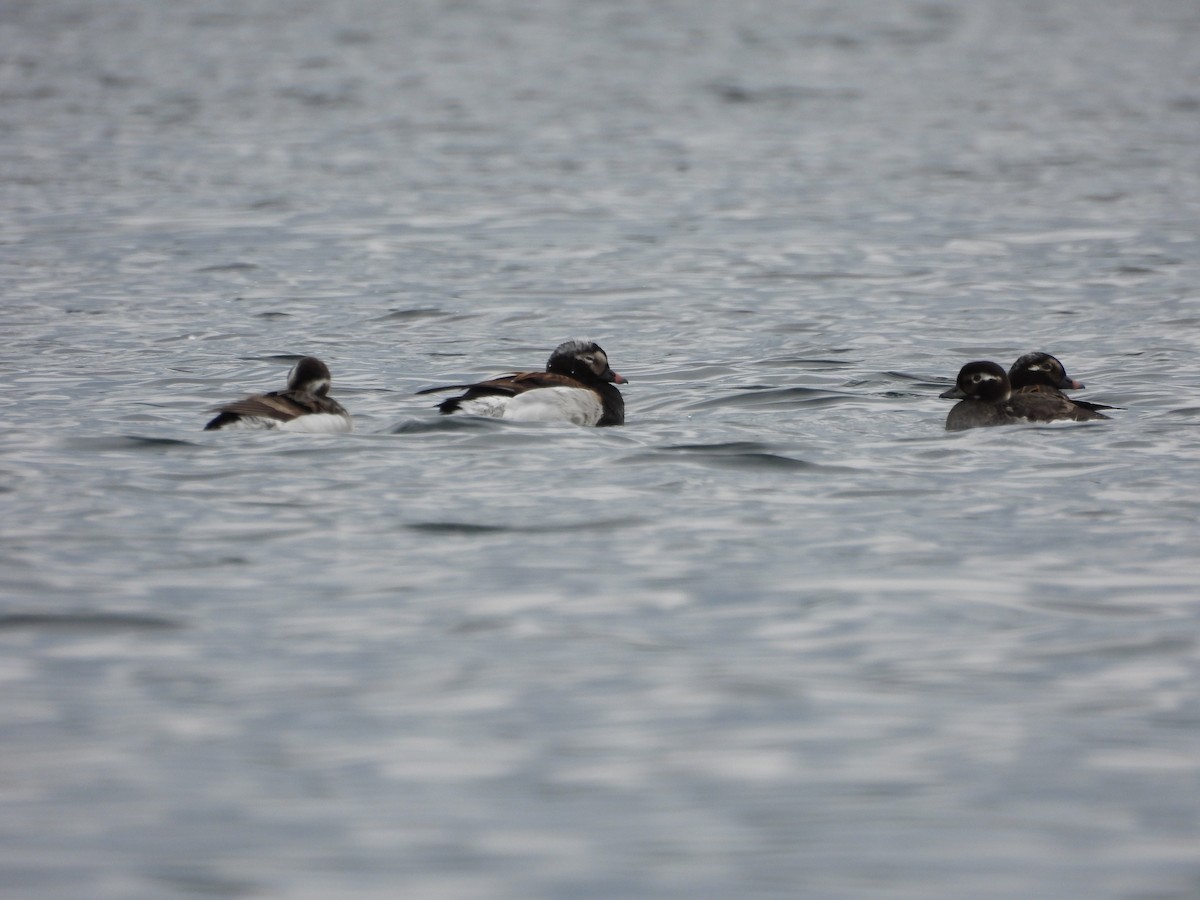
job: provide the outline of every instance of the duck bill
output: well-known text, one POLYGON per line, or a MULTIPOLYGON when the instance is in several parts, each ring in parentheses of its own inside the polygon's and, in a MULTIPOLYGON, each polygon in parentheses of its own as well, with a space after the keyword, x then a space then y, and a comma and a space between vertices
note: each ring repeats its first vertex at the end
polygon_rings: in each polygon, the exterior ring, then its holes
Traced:
POLYGON ((624 384, 628 383, 628 379, 613 370, 610 368, 605 371, 601 377, 606 381, 617 384, 624 384))
POLYGON ((966 399, 966 394, 958 387, 956 386, 938 395, 940 399, 966 399))
POLYGON ((1065 376, 1056 387, 1060 390, 1077 390, 1082 389, 1086 386, 1083 383, 1065 376))

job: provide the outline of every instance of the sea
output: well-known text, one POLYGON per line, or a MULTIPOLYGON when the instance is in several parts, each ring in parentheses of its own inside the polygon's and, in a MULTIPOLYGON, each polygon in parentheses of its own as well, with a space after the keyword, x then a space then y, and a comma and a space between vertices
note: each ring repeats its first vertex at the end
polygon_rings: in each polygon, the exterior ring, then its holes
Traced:
POLYGON ((0 891, 19 900, 194 898, 517 900, 782 898, 1188 900, 1200 896, 1200 7, 1192 0, 538 0, 2 0, 0 17, 0 767, 0 891), (626 425, 603 429, 440 415, 425 388, 542 368, 555 345, 572 337, 598 341, 625 383, 626 425), (969 360, 1010 363, 1030 350, 1054 353, 1110 420, 946 432, 944 392, 969 360), (202 431, 215 405, 281 387, 303 355, 324 359, 356 430, 334 435, 202 431))

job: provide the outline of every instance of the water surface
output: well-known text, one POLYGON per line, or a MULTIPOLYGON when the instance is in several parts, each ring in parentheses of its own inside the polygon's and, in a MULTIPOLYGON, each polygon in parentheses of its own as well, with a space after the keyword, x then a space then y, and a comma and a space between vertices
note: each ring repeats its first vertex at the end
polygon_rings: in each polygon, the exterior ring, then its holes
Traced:
POLYGON ((0 438, 0 684, 0 878, 15 897, 63 897, 1193 897, 1200 893, 1199 500, 1200 384, 1200 14, 1192 3, 705 3, 325 2, 83 3, 37 0, 0 10, 0 267, 7 428, 0 438), (542 365, 552 346, 573 335, 596 338, 626 377, 627 427, 596 430, 439 417, 419 388, 542 365), (1110 422, 945 433, 943 391, 968 359, 1012 360, 1035 348, 1058 354, 1091 400, 1118 406, 1110 422), (202 433, 210 406, 277 386, 302 354, 324 358, 358 431, 336 436, 202 433))

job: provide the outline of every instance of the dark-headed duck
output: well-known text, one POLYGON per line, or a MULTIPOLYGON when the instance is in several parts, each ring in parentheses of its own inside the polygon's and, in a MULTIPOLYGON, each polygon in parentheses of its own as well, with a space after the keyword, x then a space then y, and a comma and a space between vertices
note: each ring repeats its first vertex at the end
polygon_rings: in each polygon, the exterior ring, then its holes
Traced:
POLYGON ((1035 422, 1082 421, 1108 418, 1097 412, 1079 407, 1063 395, 1040 392, 1013 393, 1008 376, 998 364, 988 361, 974 361, 963 366, 959 373, 955 387, 941 394, 941 398, 962 400, 949 411, 945 426, 947 430, 962 430, 970 428, 1035 422))
POLYGON ((523 372, 504 375, 484 382, 430 388, 417 392, 422 394, 446 390, 466 390, 462 395, 445 400, 437 406, 443 414, 463 413, 528 422, 567 422, 588 426, 624 425, 624 402, 621 394, 614 385, 628 383, 626 379, 611 369, 605 351, 595 342, 575 339, 562 343, 552 352, 544 372, 523 372))
POLYGON ((298 361, 289 374, 286 389, 247 397, 218 407, 218 415, 206 424, 205 430, 228 429, 259 430, 276 429, 297 432, 321 433, 350 432, 353 428, 350 415, 339 403, 328 396, 331 385, 331 372, 320 359, 305 357, 298 361))
POLYGON ((1042 352, 1032 352, 1021 356, 1010 369, 1008 375, 1014 393, 1044 393, 1066 398, 1079 408, 1097 413, 1097 415, 1089 418, 1108 418, 1097 412, 1102 409, 1113 409, 1114 407, 1066 397, 1061 391, 1084 389, 1084 384, 1068 376, 1063 365, 1055 356, 1042 352))

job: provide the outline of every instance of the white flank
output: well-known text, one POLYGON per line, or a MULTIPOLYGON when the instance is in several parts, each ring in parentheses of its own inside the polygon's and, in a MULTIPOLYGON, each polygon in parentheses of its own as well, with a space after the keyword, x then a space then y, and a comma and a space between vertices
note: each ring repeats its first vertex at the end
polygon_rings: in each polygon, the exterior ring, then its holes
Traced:
POLYGON ((505 411, 509 403, 514 399, 510 396, 500 396, 492 395, 461 401, 455 413, 497 418, 505 418, 505 411))
POLYGON ((279 430, 297 433, 337 433, 350 432, 354 429, 350 416, 325 413, 315 413, 300 416, 287 422, 278 425, 279 430))
POLYGON ((250 416, 241 416, 237 419, 221 426, 216 430, 233 431, 249 431, 272 430, 278 429, 281 423, 277 420, 266 417, 250 416))
POLYGON ((566 387, 535 388, 515 396, 485 396, 465 401, 460 404, 458 412, 467 414, 500 418, 523 422, 564 422, 588 426, 595 425, 604 412, 598 396, 592 390, 566 387))
POLYGON ((525 422, 568 422, 578 425, 591 426, 597 424, 603 413, 602 403, 596 393, 588 389, 564 387, 551 387, 532 390, 512 397, 503 418, 525 422))

